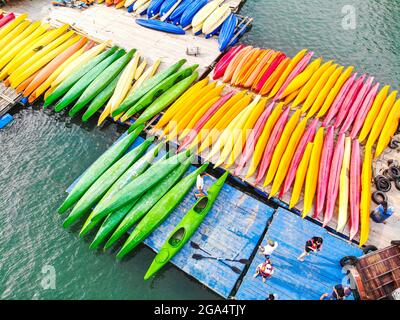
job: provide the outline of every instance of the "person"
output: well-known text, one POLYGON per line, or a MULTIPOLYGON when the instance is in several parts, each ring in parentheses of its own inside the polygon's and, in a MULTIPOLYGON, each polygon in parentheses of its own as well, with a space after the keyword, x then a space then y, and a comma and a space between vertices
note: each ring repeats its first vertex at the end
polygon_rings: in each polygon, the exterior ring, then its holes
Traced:
POLYGON ((278 300, 278 296, 277 294, 273 294, 271 292, 265 300, 272 300, 270 301, 274 300, 278 300))
POLYGON ((202 197, 206 196, 206 195, 203 190, 204 190, 204 177, 206 174, 207 173, 203 172, 197 176, 196 187, 198 192, 196 193, 195 194, 196 199, 198 199, 202 197))
POLYGON ((274 268, 272 265, 272 264, 268 258, 266 261, 258 265, 256 269, 256 272, 253 277, 256 278, 260 275, 262 278, 263 283, 265 283, 267 279, 271 278, 274 272, 274 268))
POLYGON ((313 238, 309 239, 306 243, 304 252, 298 257, 298 260, 302 262, 304 261, 305 257, 310 255, 310 252, 312 252, 316 253, 322 250, 323 239, 320 237, 318 237, 314 236, 313 238))
POLYGON ((261 245, 259 246, 260 254, 264 255, 266 259, 269 259, 273 252, 275 251, 278 246, 278 242, 273 240, 267 240, 267 244, 264 246, 261 245))
POLYGON ((320 300, 344 300, 351 295, 352 292, 350 287, 344 286, 341 284, 339 284, 334 286, 332 291, 330 294, 326 293, 323 294, 320 298, 320 300))

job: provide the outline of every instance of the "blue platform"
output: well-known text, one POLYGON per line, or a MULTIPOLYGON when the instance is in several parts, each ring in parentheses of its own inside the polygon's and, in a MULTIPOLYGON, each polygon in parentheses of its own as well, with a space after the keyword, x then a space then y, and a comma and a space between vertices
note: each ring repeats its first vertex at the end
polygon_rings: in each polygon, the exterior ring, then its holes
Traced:
POLYGON ((279 245, 271 257, 271 261, 275 269, 274 275, 264 284, 261 277, 253 278, 257 266, 264 261, 264 256, 257 254, 242 282, 236 295, 236 299, 243 300, 264 300, 271 293, 277 293, 280 300, 318 300, 323 293, 331 292, 333 286, 346 280, 339 262, 341 258, 348 255, 361 256, 362 250, 338 237, 329 233, 324 229, 312 222, 305 220, 289 211, 279 207, 275 213, 263 241, 264 245, 268 238, 277 241, 279 245), (314 236, 319 236, 324 239, 323 248, 318 254, 312 254, 305 258, 304 262, 297 261, 297 257, 302 253, 306 241, 314 236))

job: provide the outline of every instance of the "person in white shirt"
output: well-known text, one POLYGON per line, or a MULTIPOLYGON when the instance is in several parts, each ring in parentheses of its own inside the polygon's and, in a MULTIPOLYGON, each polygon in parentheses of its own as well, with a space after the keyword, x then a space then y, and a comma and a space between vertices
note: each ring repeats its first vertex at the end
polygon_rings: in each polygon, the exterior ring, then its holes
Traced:
POLYGON ((204 192, 204 177, 206 174, 207 173, 203 172, 197 176, 196 187, 198 192, 196 193, 195 194, 196 199, 198 199, 207 195, 204 192))
POLYGON ((264 246, 261 245, 259 246, 260 254, 264 255, 266 259, 270 259, 269 258, 276 249, 278 246, 278 242, 273 240, 268 240, 266 245, 264 246))

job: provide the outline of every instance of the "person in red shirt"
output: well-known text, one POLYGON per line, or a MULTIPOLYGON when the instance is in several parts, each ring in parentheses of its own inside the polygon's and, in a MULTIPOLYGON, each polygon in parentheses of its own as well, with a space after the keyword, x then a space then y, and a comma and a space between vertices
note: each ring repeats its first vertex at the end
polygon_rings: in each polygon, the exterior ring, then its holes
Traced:
POLYGON ((259 276, 263 277, 262 278, 262 281, 265 283, 267 279, 271 278, 274 272, 274 268, 272 265, 272 264, 268 258, 266 261, 258 265, 256 269, 256 272, 253 277, 256 278, 259 276))
POLYGON ((303 262, 306 256, 309 256, 311 252, 316 253, 322 250, 323 239, 320 237, 314 237, 310 239, 306 242, 305 248, 303 252, 298 258, 299 261, 303 262))

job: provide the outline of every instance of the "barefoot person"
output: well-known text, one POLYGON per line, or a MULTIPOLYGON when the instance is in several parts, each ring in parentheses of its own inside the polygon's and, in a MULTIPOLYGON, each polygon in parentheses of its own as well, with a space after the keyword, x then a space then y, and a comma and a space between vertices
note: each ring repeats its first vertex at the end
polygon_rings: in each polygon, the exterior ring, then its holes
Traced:
POLYGON ((306 256, 309 256, 311 252, 316 253, 322 250, 323 239, 320 237, 314 237, 310 239, 306 242, 306 243, 304 251, 298 258, 299 261, 303 262, 306 256))
POLYGON ((204 190, 204 177, 206 174, 207 173, 203 172, 197 176, 196 186, 197 190, 197 194, 196 192, 195 195, 196 199, 198 199, 202 197, 206 196, 206 195, 203 190, 204 190))
POLYGON ((272 264, 269 259, 264 262, 258 265, 256 269, 256 273, 252 276, 256 279, 259 275, 260 276, 262 277, 262 281, 265 283, 267 279, 271 278, 274 272, 274 268, 272 265, 272 264))
POLYGON ((264 246, 261 245, 259 246, 260 254, 264 255, 266 259, 269 259, 272 254, 276 249, 278 246, 278 242, 273 240, 268 240, 266 245, 264 246))

